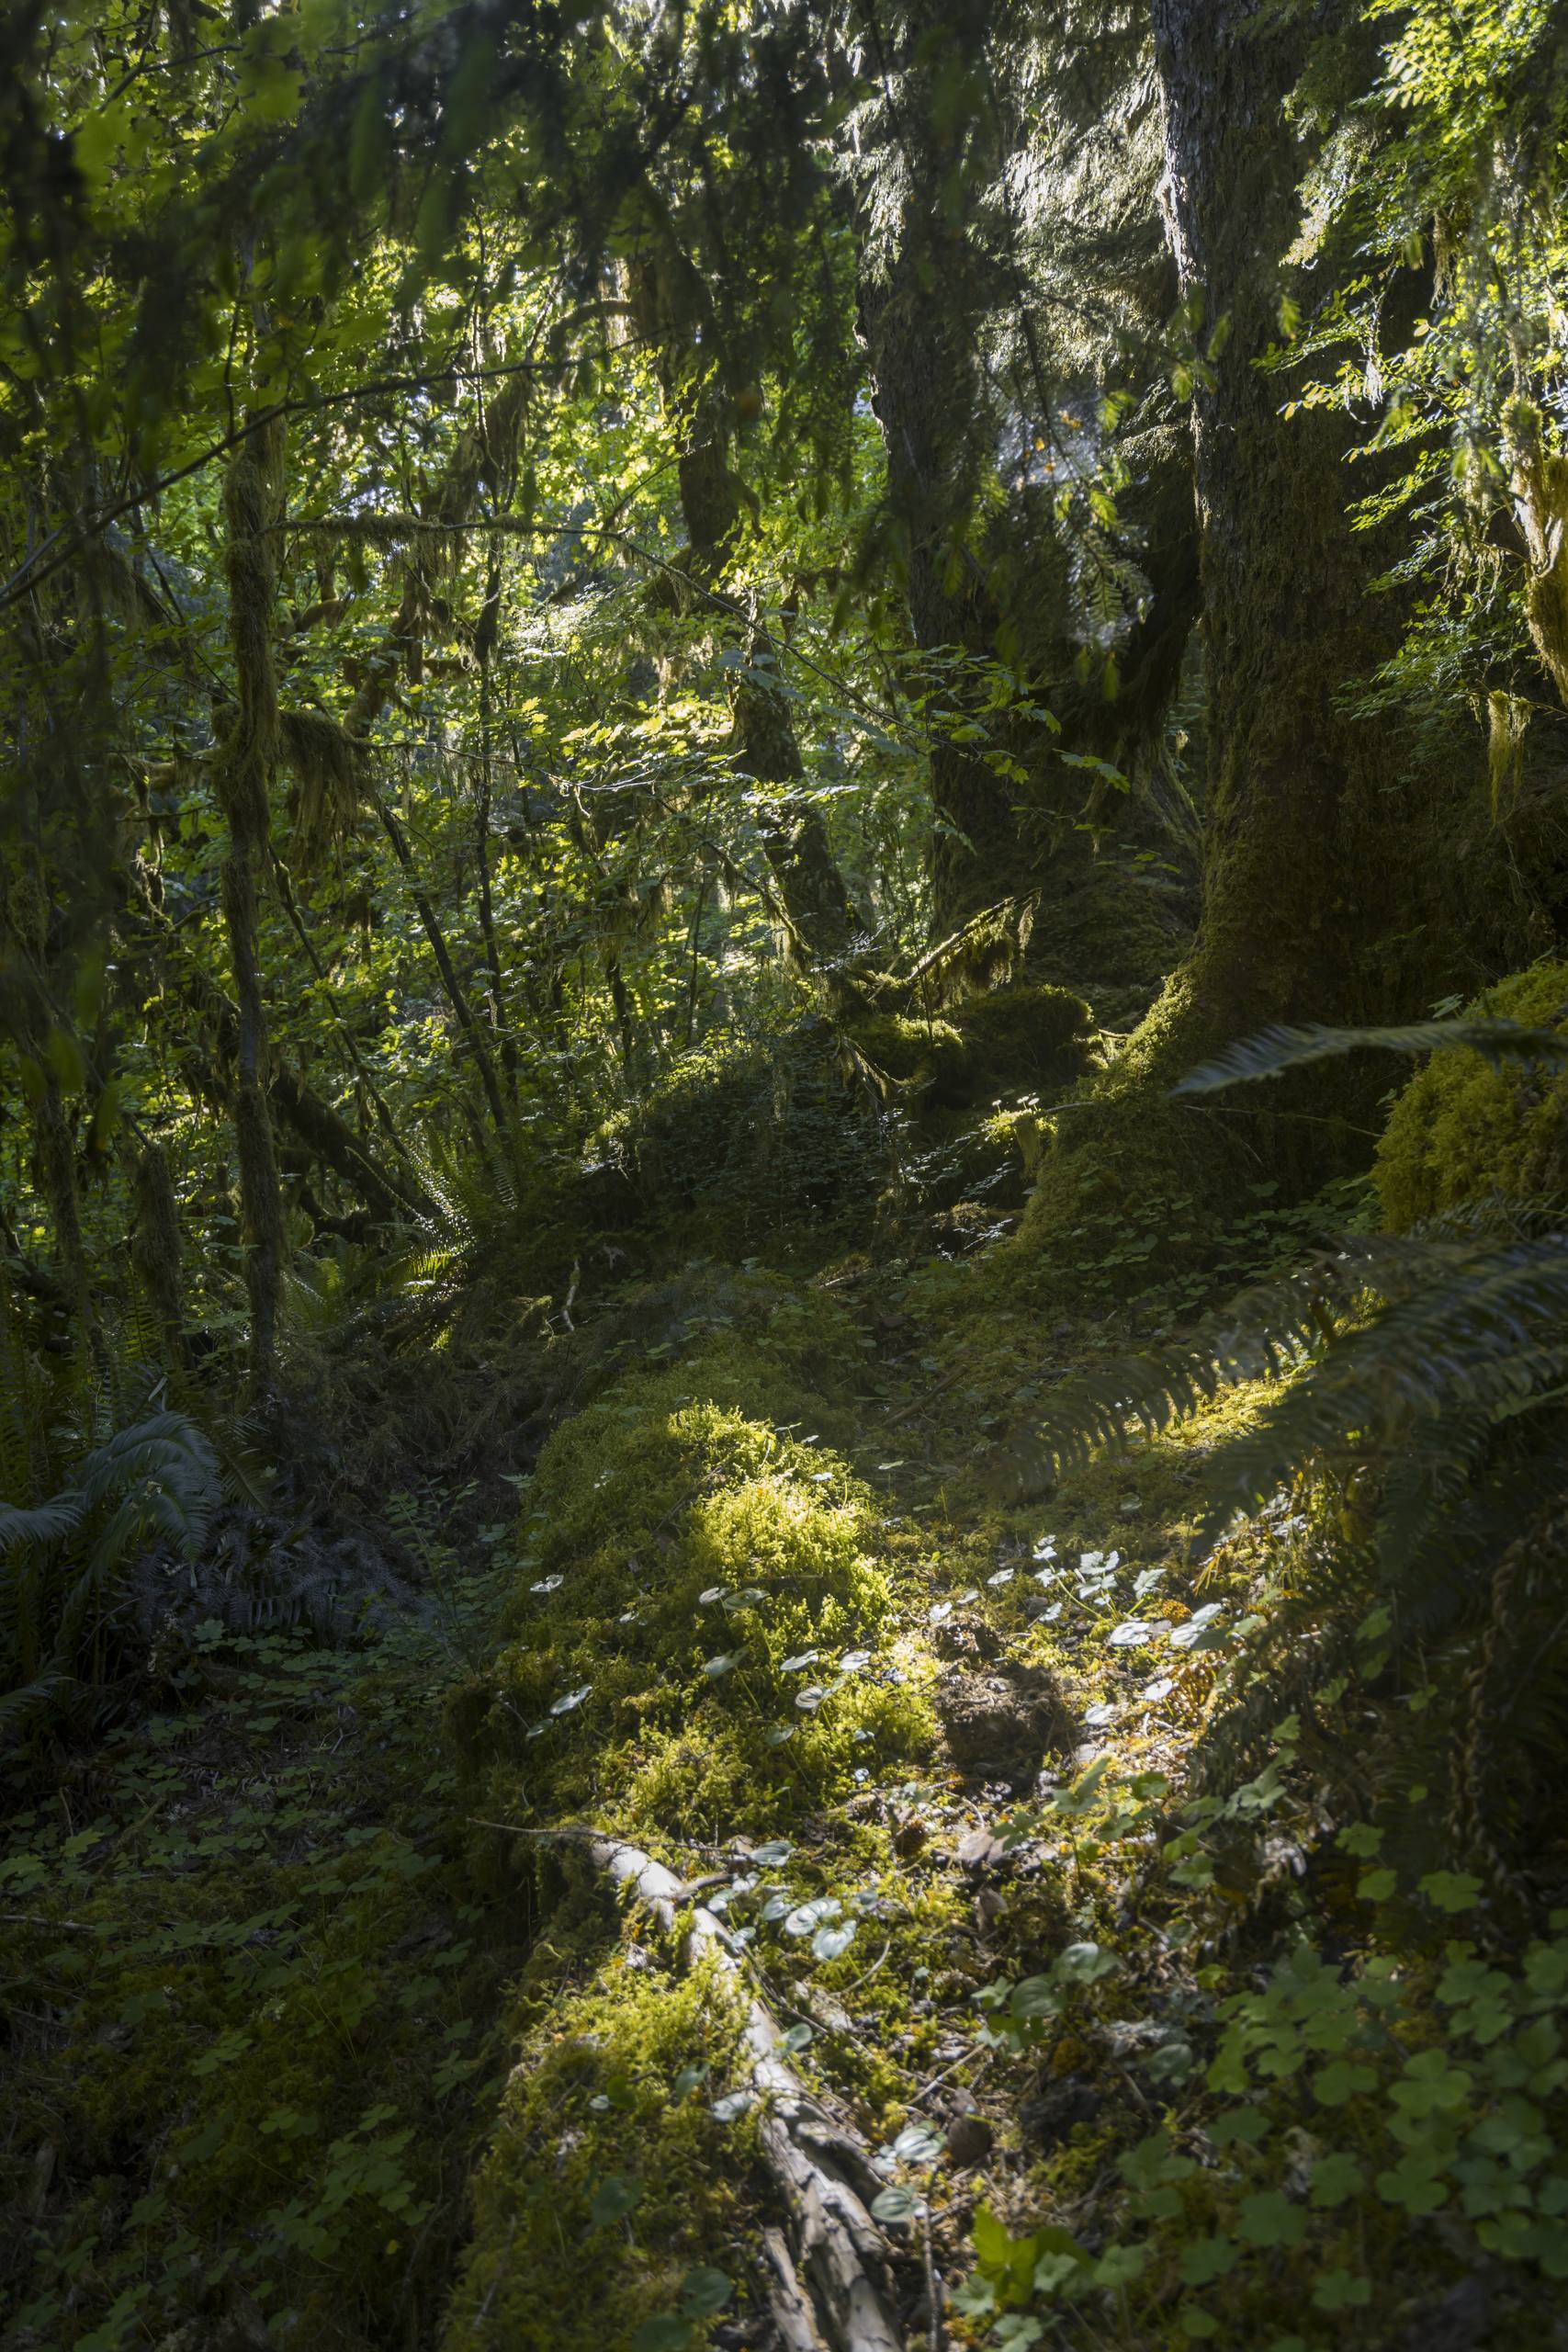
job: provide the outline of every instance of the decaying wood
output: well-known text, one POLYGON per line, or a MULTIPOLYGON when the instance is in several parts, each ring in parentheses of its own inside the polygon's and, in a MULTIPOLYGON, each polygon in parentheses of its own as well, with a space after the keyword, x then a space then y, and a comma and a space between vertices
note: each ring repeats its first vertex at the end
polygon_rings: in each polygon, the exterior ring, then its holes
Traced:
MULTIPOLYGON (((690 1911, 684 1951, 688 1962, 705 1955, 738 1986, 744 2007, 743 2044, 750 2070, 750 2085, 764 2104, 760 2137, 762 2159, 789 2222, 789 2243, 777 2230, 764 2233, 774 2318, 788 2352, 901 2352, 902 2335, 886 2290, 885 2245, 862 2195, 874 2194, 875 2178, 864 2145, 814 2097, 785 2060, 780 2029, 754 1990, 745 1955, 715 1915, 699 1904, 690 1911)), ((649 1908, 667 1933, 673 1933, 690 1897, 685 1882, 637 1847, 605 1837, 582 1840, 594 1863, 649 1908)))

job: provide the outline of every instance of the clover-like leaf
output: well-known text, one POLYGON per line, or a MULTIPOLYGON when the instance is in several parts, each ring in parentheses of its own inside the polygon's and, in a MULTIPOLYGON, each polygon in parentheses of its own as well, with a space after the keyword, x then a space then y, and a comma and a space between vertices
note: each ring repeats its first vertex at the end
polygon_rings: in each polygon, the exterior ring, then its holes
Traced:
POLYGON ((1304 2213, 1280 2189, 1259 2191, 1242 2199, 1236 2225, 1237 2234, 1247 2244, 1260 2248, 1294 2246, 1302 2243, 1307 2231, 1304 2213))
POLYGON ((819 1896, 796 1906, 784 1919, 784 1932, 791 1937, 801 1938, 813 1933, 821 1924, 840 1918, 843 1906, 838 1897, 819 1896))
POLYGON ((1183 2282, 1190 2287, 1203 2287, 1230 2273, 1241 2257, 1241 2249, 1234 2239, 1223 2234, 1213 2234, 1187 2245, 1181 2256, 1180 2273, 1183 2282))
POLYGON ((874 2199, 870 2210, 874 2219, 888 2224, 900 2224, 913 2220, 919 2212, 919 2199, 914 2190, 907 2186, 895 2185, 884 2189, 874 2199))

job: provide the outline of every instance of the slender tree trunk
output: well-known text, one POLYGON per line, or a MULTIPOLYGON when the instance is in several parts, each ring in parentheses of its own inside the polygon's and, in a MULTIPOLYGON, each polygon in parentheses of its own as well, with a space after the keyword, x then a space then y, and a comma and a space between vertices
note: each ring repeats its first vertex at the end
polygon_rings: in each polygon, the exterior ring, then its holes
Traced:
POLYGON ((835 859, 820 813, 801 789, 806 773, 774 645, 761 628, 735 610, 724 585, 744 510, 743 490, 732 468, 728 399, 697 338, 706 296, 689 261, 676 246, 669 219, 655 206, 652 249, 634 265, 634 312, 659 353, 658 366, 667 402, 690 413, 676 471, 688 546, 686 569, 694 588, 728 616, 723 628, 743 656, 734 700, 735 739, 739 771, 759 784, 783 787, 781 798, 763 807, 758 821, 762 846, 797 946, 831 980, 836 971, 844 992, 853 989, 841 968, 864 929, 835 859))
POLYGON ((231 465, 225 487, 230 628, 236 673, 238 716, 214 765, 215 783, 231 836, 220 885, 238 1016, 233 1114, 247 1247, 247 1275, 252 1319, 251 1381, 259 1394, 270 1387, 276 1364, 276 1327, 287 1245, 280 1184, 267 1105, 267 1032, 258 939, 257 872, 266 849, 269 828, 268 790, 277 754, 277 695, 271 631, 276 576, 270 532, 282 454, 280 427, 274 423, 250 432, 231 465))
POLYGON ((178 1369, 185 1362, 181 1239, 177 1199, 168 1159, 162 1146, 150 1141, 142 1147, 136 1164, 133 1190, 135 1219, 132 1245, 133 1262, 160 1326, 172 1365, 178 1369))
POLYGON ((378 794, 373 797, 375 809, 403 871, 468 1049, 472 1056, 498 1135, 506 1136, 508 1124, 494 1064, 479 1024, 457 975, 446 936, 434 905, 421 881, 402 826, 387 802, 378 794))
POLYGON ((489 563, 485 600, 476 635, 476 656, 478 661, 480 741, 479 789, 476 819, 476 854, 479 888, 479 919, 486 960, 492 1028, 498 1040, 502 1066, 513 1111, 518 1102, 518 1060, 516 1044, 507 1014, 502 962, 494 921, 491 858, 493 742, 491 665, 499 627, 502 575, 500 548, 492 543, 489 563))

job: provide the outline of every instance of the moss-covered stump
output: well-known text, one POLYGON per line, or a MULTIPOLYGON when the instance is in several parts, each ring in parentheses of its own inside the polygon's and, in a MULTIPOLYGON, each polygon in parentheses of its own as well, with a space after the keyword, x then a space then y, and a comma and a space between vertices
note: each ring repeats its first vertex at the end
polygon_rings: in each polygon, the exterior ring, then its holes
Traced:
POLYGON ((846 1070, 837 1033, 828 1021, 813 1015, 767 1038, 717 1038, 675 1061, 641 1102, 604 1124, 595 1141, 593 1163, 580 1182, 580 1205, 601 1225, 678 1227, 684 1246, 739 1257, 766 1242, 800 1245, 808 1254, 819 1251, 828 1234, 850 1239, 869 1221, 886 1148, 885 1119, 873 1090, 846 1070))
POLYGON ((1069 1084, 1089 1067, 1090 1012, 1082 998, 1065 989, 1041 984, 1021 984, 980 994, 940 1013, 919 1010, 874 1012, 854 1023, 849 1034, 853 1044, 878 1070, 914 1097, 918 1113, 972 1107, 1028 1090, 1055 1089, 1069 1084))
MULTIPOLYGON (((1440 1051, 1407 1083, 1394 1107, 1376 1152, 1374 1180, 1387 1222, 1398 1231, 1450 1210, 1478 1204, 1496 1194, 1519 1199, 1560 1199, 1568 1189, 1568 1074, 1544 1072, 1524 1062, 1493 1066, 1476 1051, 1465 1048, 1440 1051)), ((1568 1027, 1568 963, 1543 960, 1494 986, 1465 1009, 1465 1018, 1496 1018, 1537 1027, 1568 1027)))

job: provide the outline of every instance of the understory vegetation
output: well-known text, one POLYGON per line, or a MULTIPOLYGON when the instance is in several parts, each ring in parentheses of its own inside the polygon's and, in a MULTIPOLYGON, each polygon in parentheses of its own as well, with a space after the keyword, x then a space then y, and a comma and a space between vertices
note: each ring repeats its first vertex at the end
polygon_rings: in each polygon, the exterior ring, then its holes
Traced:
POLYGON ((1549 0, 553 6, 552 0, 26 5, 0 26, 0 2312, 17 2352, 1524 2352, 1568 2345, 1568 29, 1549 0))

